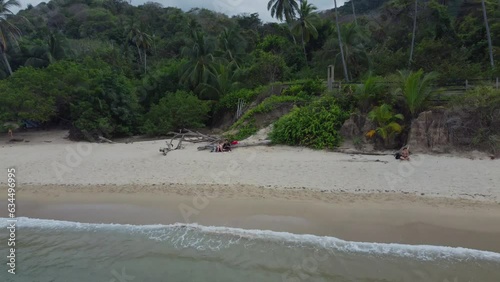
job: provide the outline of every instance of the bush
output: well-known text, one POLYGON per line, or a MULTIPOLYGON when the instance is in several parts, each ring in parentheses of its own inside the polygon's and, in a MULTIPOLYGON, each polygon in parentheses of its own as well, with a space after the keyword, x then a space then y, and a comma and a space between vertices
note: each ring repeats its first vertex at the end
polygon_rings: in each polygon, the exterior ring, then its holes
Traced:
POLYGON ((274 125, 273 130, 270 135, 272 142, 278 144, 306 146, 316 149, 332 149, 339 146, 342 140, 339 131, 344 122, 348 117, 348 113, 344 112, 335 102, 334 98, 330 97, 325 97, 313 102, 307 106, 300 108, 296 107, 288 114, 279 119, 274 125))
POLYGON ((296 96, 301 97, 306 99, 312 96, 319 96, 325 92, 326 91, 326 87, 323 81, 321 80, 315 80, 309 79, 302 83, 293 85, 283 91, 282 95, 291 96, 296 96))
POLYGON ((162 135, 174 130, 185 128, 192 128, 203 127, 208 115, 210 108, 207 102, 202 101, 192 93, 188 93, 184 91, 178 91, 175 93, 170 93, 165 97, 160 100, 158 104, 152 106, 150 111, 146 115, 146 120, 143 128, 143 132, 149 135, 162 135))
POLYGON ((92 65, 93 62, 86 62, 88 77, 84 80, 87 84, 87 88, 75 88, 71 94, 73 100, 70 107, 70 116, 75 128, 70 133, 70 138, 75 140, 83 137, 88 140, 101 135, 109 138, 119 136, 129 136, 137 132, 140 115, 140 108, 132 86, 130 82, 124 75, 113 70, 109 67, 96 65, 92 65))
POLYGON ((243 99, 247 104, 254 100, 257 95, 262 91, 261 87, 254 90, 250 89, 242 89, 228 93, 221 98, 217 104, 216 108, 216 112, 219 113, 225 111, 232 111, 236 110, 238 103, 238 99, 243 99))
MULTIPOLYGON (((292 96, 270 96, 263 101, 258 105, 252 109, 246 112, 230 129, 239 131, 235 135, 226 136, 230 139, 238 140, 242 140, 252 135, 257 132, 259 128, 256 124, 255 115, 268 113, 274 110, 280 105, 287 103, 293 104, 294 103, 304 102, 305 100, 300 97, 292 96)), ((264 126, 261 123, 260 126, 264 126)))

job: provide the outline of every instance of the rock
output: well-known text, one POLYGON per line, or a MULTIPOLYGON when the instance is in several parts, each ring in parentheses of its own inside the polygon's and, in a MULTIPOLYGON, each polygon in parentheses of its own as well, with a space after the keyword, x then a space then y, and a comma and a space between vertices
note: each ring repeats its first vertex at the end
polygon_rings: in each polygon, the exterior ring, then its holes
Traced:
POLYGON ((364 142, 369 142, 369 140, 366 136, 366 133, 370 131, 371 130, 376 129, 376 127, 375 123, 371 121, 371 120, 367 118, 369 117, 365 117, 365 119, 363 123, 363 125, 361 129, 362 134, 364 142))
POLYGON ((353 116, 352 116, 347 120, 345 121, 340 130, 340 134, 346 139, 354 139, 354 138, 359 136, 360 135, 360 131, 357 125, 354 120, 353 116))
POLYGON ((413 121, 411 127, 408 140, 408 144, 410 147, 412 152, 426 152, 430 151, 439 152, 444 152, 449 145, 449 136, 446 124, 446 118, 443 112, 437 111, 427 111, 421 113, 416 120, 413 121))

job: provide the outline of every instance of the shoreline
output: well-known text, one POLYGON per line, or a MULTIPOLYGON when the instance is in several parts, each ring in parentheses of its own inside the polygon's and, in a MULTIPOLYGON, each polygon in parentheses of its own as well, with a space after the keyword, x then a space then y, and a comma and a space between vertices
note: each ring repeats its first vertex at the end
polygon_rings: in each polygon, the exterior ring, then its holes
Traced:
MULTIPOLYGON (((298 147, 276 146, 238 148, 229 153, 212 153, 197 150, 198 144, 186 144, 184 149, 171 152, 165 157, 157 150, 165 145, 165 140, 107 144, 72 142, 64 139, 66 132, 56 131, 30 135, 30 142, 0 146, 0 170, 6 172, 9 167, 16 167, 16 216, 94 223, 111 223, 140 225, 155 224, 196 223, 209 226, 223 226, 247 229, 260 229, 334 237, 350 241, 433 245, 470 248, 500 253, 500 162, 496 160, 417 154, 413 154, 411 162, 401 162, 390 156, 355 155, 313 150, 298 147)), ((0 208, 0 217, 7 217, 7 173, 0 175, 0 208)))
MULTIPOLYGON (((500 253, 500 204, 458 199, 427 197, 389 193, 377 194, 329 193, 307 190, 272 189, 247 185, 231 187, 214 185, 169 184, 165 185, 100 185, 96 186, 62 185, 21 185, 16 193, 18 212, 15 216, 92 223, 108 223, 140 225, 186 223, 196 223, 207 226, 221 226, 248 229, 256 229, 334 237, 349 241, 461 247, 500 253)), ((6 192, 1 189, 0 206, 6 205, 6 192)), ((7 217, 7 212, 1 209, 0 217, 7 217)))

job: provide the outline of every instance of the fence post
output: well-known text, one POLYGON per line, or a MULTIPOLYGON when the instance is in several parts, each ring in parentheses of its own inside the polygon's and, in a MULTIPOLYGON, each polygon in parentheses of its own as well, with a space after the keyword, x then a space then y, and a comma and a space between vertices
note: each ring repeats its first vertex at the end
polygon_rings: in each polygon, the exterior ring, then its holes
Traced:
POLYGON ((468 81, 466 78, 465 85, 465 90, 468 90, 468 81))
POLYGON ((328 75, 327 79, 328 83, 328 90, 331 91, 333 90, 334 74, 333 65, 329 65, 328 68, 328 75))

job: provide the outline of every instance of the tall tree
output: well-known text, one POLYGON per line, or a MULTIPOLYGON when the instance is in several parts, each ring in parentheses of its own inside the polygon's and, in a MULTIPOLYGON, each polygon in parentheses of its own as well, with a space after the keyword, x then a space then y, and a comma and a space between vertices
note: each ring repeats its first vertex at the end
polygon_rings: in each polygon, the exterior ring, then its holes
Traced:
POLYGON ((271 16, 281 21, 285 20, 287 22, 292 22, 295 17, 299 8, 300 10, 299 5, 296 0, 269 0, 268 4, 268 8, 271 12, 271 16))
POLYGON ((338 18, 338 13, 337 4, 336 0, 334 0, 335 11, 336 23, 337 30, 339 43, 340 51, 344 72, 344 76, 347 82, 349 81, 348 71, 346 61, 344 55, 343 46, 341 36, 341 32, 339 23, 338 18))
POLYGON ((301 4, 300 10, 298 12, 298 19, 293 23, 291 28, 292 32, 296 34, 300 34, 302 42, 302 44, 305 60, 307 62, 306 42, 310 41, 310 37, 317 38, 318 36, 318 32, 315 26, 315 23, 319 18, 315 11, 317 7, 311 4, 309 4, 307 0, 303 0, 301 4))
POLYGON ((356 26, 358 25, 357 21, 356 12, 355 14, 355 9, 354 0, 351 0, 353 14, 356 26))
POLYGON ((20 30, 13 24, 9 20, 10 17, 13 16, 13 12, 10 10, 14 7, 20 7, 20 2, 17 0, 10 0, 6 1, 4 0, 0 0, 0 55, 10 75, 12 75, 12 70, 6 55, 9 43, 12 44, 17 44, 17 38, 19 38, 21 34, 20 30))
POLYGON ((412 62, 413 58, 414 47, 415 43, 416 30, 417 24, 418 4, 418 0, 415 0, 415 8, 413 20, 413 25, 412 40, 410 54, 408 66, 410 66, 412 62))
POLYGON ((144 72, 147 73, 147 50, 151 48, 152 44, 152 37, 148 34, 143 31, 137 24, 132 22, 126 28, 127 32, 127 38, 132 41, 135 45, 137 49, 139 57, 140 63, 144 65, 144 72))
POLYGON ((188 84, 192 89, 196 89, 201 84, 213 83, 217 75, 217 65, 216 60, 213 54, 215 49, 215 45, 213 41, 200 31, 196 31, 192 33, 193 39, 193 45, 190 47, 184 47, 181 54, 188 60, 183 67, 181 81, 188 84))
POLYGON ((494 62, 492 48, 492 43, 489 25, 487 15, 485 0, 482 0, 482 7, 484 20, 487 34, 487 37, 489 49, 489 54, 491 67, 494 68, 494 62))

